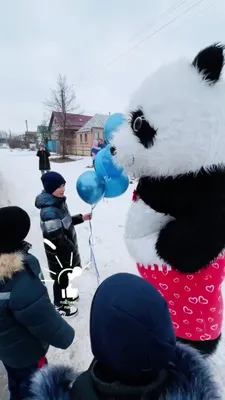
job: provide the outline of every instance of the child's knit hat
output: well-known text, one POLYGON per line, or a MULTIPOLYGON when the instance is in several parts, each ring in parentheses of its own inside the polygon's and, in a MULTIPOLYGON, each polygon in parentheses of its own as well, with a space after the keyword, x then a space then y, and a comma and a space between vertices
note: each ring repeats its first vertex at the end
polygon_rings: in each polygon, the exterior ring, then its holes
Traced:
POLYGON ((47 193, 51 194, 62 185, 65 185, 66 182, 64 178, 60 174, 56 172, 51 171, 46 173, 45 173, 41 178, 43 185, 44 188, 47 193))
POLYGON ((20 249, 23 241, 26 237, 29 232, 30 228, 30 220, 29 216, 26 211, 16 206, 9 206, 0 208, 0 253, 11 253, 16 251, 20 249))
POLYGON ((135 376, 147 373, 151 371, 158 372, 165 368, 176 360, 176 339, 167 303, 154 287, 141 278, 132 274, 120 273, 110 277, 103 282, 98 289, 95 295, 92 303, 90 323, 90 334, 92 350, 93 354, 97 361, 104 365, 112 368, 120 373, 135 376))

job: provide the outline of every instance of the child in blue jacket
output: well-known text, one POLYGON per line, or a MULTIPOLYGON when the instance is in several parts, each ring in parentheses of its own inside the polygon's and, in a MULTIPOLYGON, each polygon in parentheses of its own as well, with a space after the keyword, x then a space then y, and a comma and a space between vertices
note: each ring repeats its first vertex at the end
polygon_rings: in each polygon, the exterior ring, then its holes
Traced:
POLYGON ((6 369, 8 376, 8 384, 10 395, 10 400, 21 400, 29 397, 29 383, 31 375, 37 370, 47 363, 46 354, 50 345, 64 350, 70 346, 74 338, 74 330, 59 314, 51 303, 45 285, 40 281, 41 271, 39 262, 33 255, 29 254, 30 245, 24 241, 30 229, 30 218, 24 210, 18 207, 2 207, 0 211, 0 358, 6 369))

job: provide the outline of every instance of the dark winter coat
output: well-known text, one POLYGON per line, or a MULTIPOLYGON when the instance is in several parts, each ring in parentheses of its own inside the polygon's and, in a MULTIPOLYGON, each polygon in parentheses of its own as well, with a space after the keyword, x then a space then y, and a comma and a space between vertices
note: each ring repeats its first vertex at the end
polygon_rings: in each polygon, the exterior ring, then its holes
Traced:
MULTIPOLYGON (((50 240, 56 247, 55 251, 51 249, 48 245, 44 244, 50 271, 57 273, 61 272, 61 267, 56 259, 55 254, 57 256, 64 269, 69 268, 73 269, 76 266, 81 266, 81 262, 79 252, 76 233, 74 226, 83 222, 82 216, 81 214, 71 217, 66 202, 66 198, 57 198, 52 195, 45 192, 42 192, 36 199, 35 205, 39 210, 40 208, 41 226, 44 238, 50 240)), ((55 279, 55 275, 52 273, 52 279, 55 279)))
POLYGON ((161 373, 158 378, 153 380, 153 383, 136 386, 121 383, 119 377, 111 377, 107 375, 106 370, 101 368, 95 360, 88 370, 77 377, 75 372, 71 369, 64 366, 55 366, 49 367, 43 372, 38 372, 38 378, 32 383, 33 400, 62 400, 66 399, 73 400, 213 400, 223 399, 220 393, 220 389, 214 381, 206 361, 202 358, 196 350, 181 344, 177 344, 177 363, 161 373), (72 381, 75 381, 67 396, 65 389, 72 381))
POLYGON ((38 150, 37 155, 38 158, 39 156, 39 170, 44 170, 42 171, 50 170, 50 161, 49 163, 50 152, 47 150, 38 150))
POLYGON ((74 330, 59 314, 51 303, 45 285, 41 282, 40 277, 41 272, 39 262, 33 255, 23 252, 8 254, 0 254, 0 360, 11 368, 24 368, 32 365, 42 358, 47 352, 49 345, 59 348, 64 349, 68 348, 74 339, 74 330))

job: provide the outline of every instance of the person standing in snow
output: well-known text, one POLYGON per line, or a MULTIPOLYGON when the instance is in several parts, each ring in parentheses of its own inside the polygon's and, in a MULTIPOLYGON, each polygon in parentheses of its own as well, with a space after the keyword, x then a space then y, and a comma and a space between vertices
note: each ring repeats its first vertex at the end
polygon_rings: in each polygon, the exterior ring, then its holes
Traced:
POLYGON ((103 139, 99 138, 98 141, 98 146, 101 148, 99 149, 103 149, 107 146, 106 145, 103 139))
POLYGON ((24 241, 30 229, 30 219, 27 213, 21 208, 9 206, 0 208, 0 358, 6 369, 8 376, 8 386, 10 394, 10 400, 21 400, 29 398, 29 382, 33 373, 47 363, 46 354, 50 345, 57 348, 66 349, 72 344, 74 337, 74 330, 59 314, 55 309, 49 298, 46 286, 40 281, 41 270, 38 260, 29 253, 30 245, 24 241))
POLYGON ((44 191, 36 197, 35 206, 40 209, 41 227, 44 239, 44 245, 51 277, 54 281, 53 288, 55 306, 61 315, 69 318, 78 314, 78 309, 72 305, 79 299, 78 291, 74 298, 68 297, 66 291, 69 283, 68 274, 76 267, 81 268, 81 261, 78 246, 76 232, 74 226, 82 223, 91 219, 91 214, 80 215, 70 216, 66 202, 65 191, 65 187, 66 181, 58 172, 48 172, 41 177, 44 189, 44 191), (64 270, 68 271, 62 272, 64 270))
POLYGON ((93 166, 95 169, 95 159, 99 151, 105 148, 106 146, 106 142, 105 144, 104 140, 99 138, 98 140, 94 140, 93 142, 93 146, 91 150, 91 155, 93 162, 93 166))
POLYGON ((80 374, 65 365, 46 367, 45 371, 38 372, 31 388, 32 394, 31 400, 64 400, 129 400, 176 400, 180 399, 191 400, 218 400, 222 397, 209 369, 209 365, 197 351, 176 341, 175 335, 167 303, 155 288, 141 278, 132 274, 120 273, 110 277, 103 282, 98 289, 93 299, 90 318, 90 338, 92 351, 94 358, 88 370, 80 374))
POLYGON ((50 165, 49 156, 50 158, 50 153, 45 147, 42 143, 40 146, 40 148, 37 153, 37 157, 39 157, 39 170, 40 170, 42 175, 46 172, 50 171, 51 170, 50 165))
POLYGON ((91 155, 93 163, 93 167, 95 167, 95 158, 98 153, 101 149, 101 146, 100 148, 98 140, 95 139, 93 142, 93 145, 91 151, 91 155))

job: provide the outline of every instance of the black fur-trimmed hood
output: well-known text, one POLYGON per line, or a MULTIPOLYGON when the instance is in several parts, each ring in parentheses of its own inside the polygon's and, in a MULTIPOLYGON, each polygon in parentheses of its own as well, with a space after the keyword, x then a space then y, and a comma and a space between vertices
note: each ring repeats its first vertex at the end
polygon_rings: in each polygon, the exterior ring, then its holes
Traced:
POLYGON ((220 390, 215 382, 207 363, 196 351, 185 345, 177 344, 177 363, 171 367, 168 371, 164 371, 158 381, 148 386, 133 387, 121 384, 117 381, 111 382, 105 382, 95 375, 97 361, 92 364, 88 371, 80 375, 68 367, 62 366, 49 366, 40 371, 34 376, 31 388, 33 395, 30 400, 64 400, 69 398, 71 400, 98 400, 97 392, 100 392, 104 399, 108 400, 112 398, 116 400, 119 395, 124 394, 124 399, 151 400, 215 400, 223 399, 220 390))

